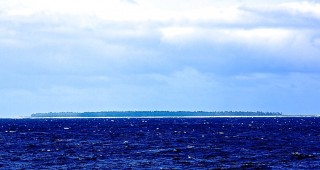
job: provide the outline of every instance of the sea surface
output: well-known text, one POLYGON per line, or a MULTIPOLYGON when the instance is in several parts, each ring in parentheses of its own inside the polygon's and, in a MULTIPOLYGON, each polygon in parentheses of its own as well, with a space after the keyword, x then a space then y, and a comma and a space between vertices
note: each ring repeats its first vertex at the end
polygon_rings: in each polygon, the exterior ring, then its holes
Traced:
POLYGON ((267 118, 247 117, 245 118, 122 118, 58 119, 0 119, 0 169, 320 169, 320 117, 271 117, 267 118))

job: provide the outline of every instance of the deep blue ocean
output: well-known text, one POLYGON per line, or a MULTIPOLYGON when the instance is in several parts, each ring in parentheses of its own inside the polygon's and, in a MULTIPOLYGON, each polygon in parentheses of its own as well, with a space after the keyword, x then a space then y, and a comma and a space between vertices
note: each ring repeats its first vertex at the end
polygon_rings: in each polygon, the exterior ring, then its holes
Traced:
POLYGON ((0 119, 0 169, 320 169, 320 117, 275 117, 273 118, 136 118, 62 119, 0 119))

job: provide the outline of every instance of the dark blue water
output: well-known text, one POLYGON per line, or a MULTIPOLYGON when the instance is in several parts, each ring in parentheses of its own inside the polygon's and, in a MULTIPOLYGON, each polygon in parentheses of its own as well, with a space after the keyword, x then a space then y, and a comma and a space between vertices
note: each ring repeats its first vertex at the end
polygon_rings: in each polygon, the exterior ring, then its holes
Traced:
POLYGON ((128 119, 0 119, 0 169, 6 169, 128 169, 227 169, 231 168, 254 169, 320 169, 320 118, 302 117, 298 118, 185 118, 181 119, 176 118, 128 119))

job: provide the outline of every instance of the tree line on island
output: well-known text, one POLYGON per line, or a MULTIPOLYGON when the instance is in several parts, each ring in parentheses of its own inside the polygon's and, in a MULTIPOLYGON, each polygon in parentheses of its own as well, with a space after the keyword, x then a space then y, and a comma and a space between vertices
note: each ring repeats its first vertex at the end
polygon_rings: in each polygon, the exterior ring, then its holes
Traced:
POLYGON ((255 112, 249 111, 211 111, 213 112, 205 111, 102 111, 100 112, 59 112, 39 113, 35 113, 30 116, 33 117, 170 117, 191 116, 281 116, 282 114, 283 113, 277 112, 265 112, 259 111, 255 112))

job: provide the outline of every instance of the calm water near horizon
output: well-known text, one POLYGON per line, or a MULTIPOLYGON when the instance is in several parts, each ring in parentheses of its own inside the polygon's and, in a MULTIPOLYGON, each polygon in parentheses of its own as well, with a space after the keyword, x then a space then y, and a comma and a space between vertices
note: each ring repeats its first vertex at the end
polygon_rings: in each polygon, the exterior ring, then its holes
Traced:
POLYGON ((219 118, 120 118, 60 119, 0 119, 0 169, 231 169, 320 169, 320 117, 249 117, 233 118, 221 117, 219 118))

